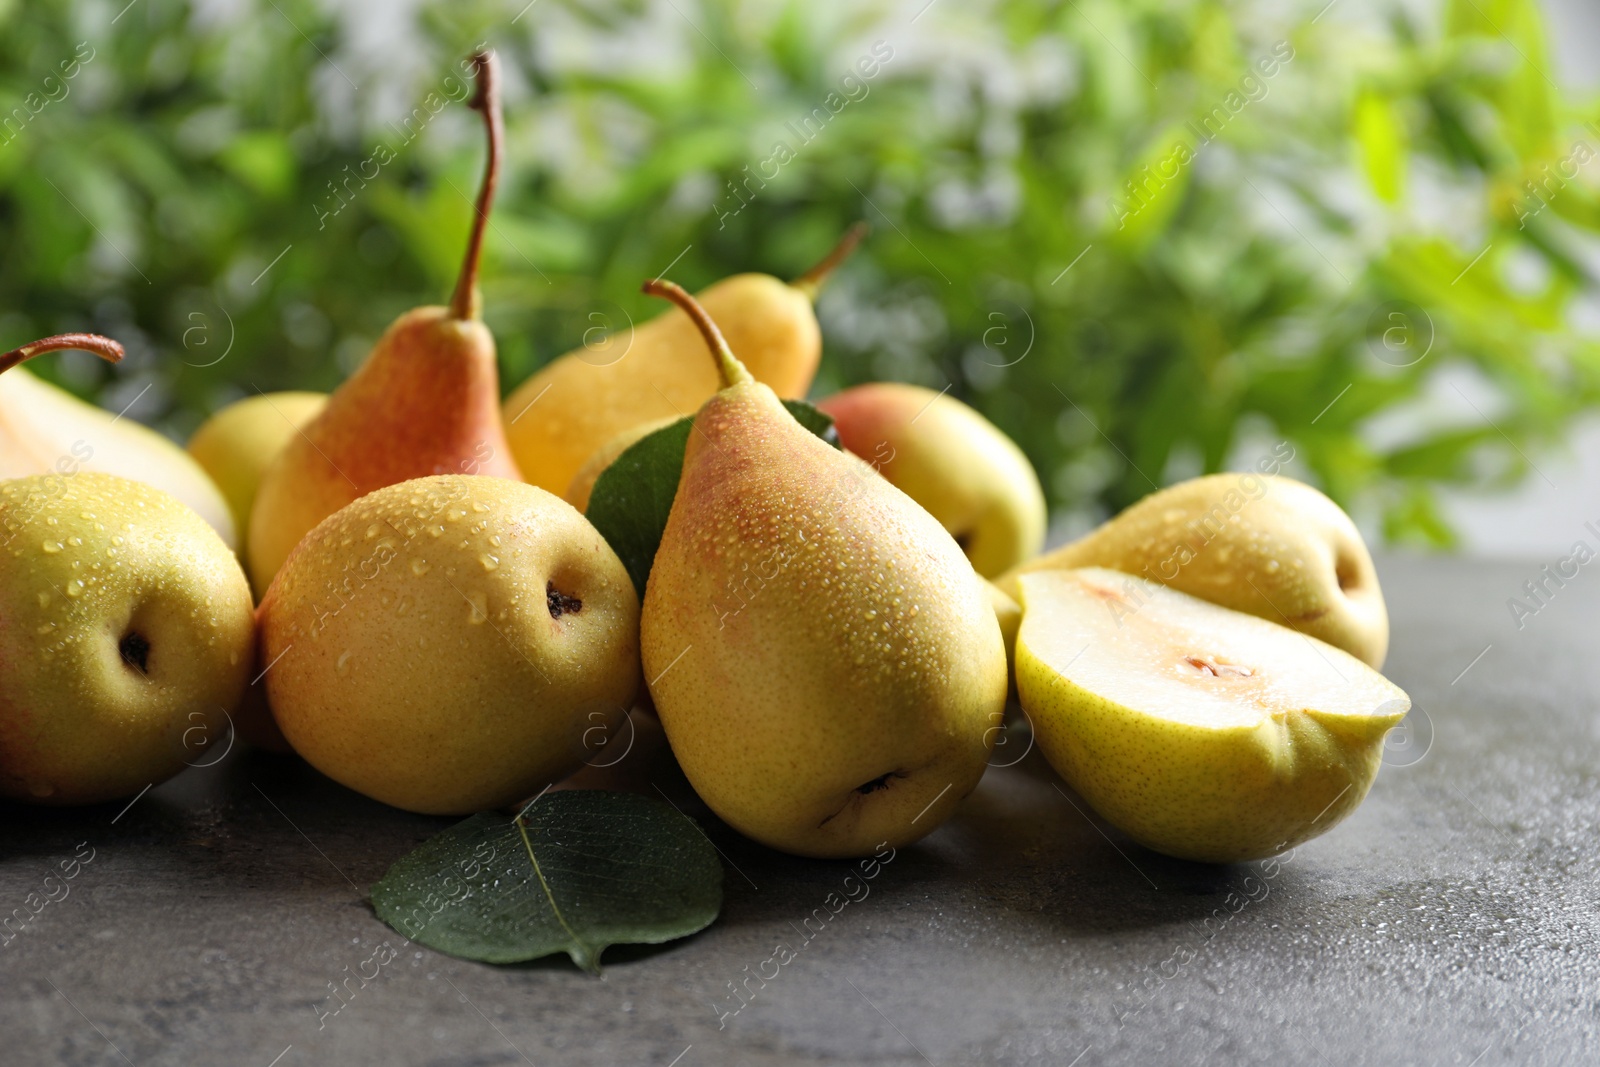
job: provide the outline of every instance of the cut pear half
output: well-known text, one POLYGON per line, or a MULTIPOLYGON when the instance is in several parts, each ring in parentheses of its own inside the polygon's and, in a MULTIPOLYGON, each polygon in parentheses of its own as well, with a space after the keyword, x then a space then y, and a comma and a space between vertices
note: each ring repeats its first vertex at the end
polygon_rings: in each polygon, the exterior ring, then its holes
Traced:
POLYGON ((1179 858, 1230 863, 1276 854, 1326 831, 1360 805, 1377 773, 1385 735, 1411 708, 1407 694, 1354 656, 1302 633, 1186 595, 1165 586, 1109 570, 1083 569, 1022 575, 1023 618, 1016 648, 1016 683, 1042 752, 1060 775, 1106 820, 1151 849, 1179 858))

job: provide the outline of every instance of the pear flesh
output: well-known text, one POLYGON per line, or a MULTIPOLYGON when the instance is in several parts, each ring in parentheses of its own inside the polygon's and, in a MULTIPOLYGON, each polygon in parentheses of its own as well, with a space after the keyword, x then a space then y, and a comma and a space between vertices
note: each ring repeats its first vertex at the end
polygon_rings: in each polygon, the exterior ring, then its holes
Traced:
POLYGON ((1360 805, 1378 771, 1385 734, 1402 719, 1411 704, 1403 691, 1350 654, 1293 630, 1118 572, 1092 568, 1027 574, 1020 579, 1024 614, 1016 648, 1018 693, 1041 749, 1053 767, 1103 818, 1151 849, 1185 859, 1229 863, 1272 855, 1326 831, 1360 805))
POLYGON ((85 804, 131 795, 199 760, 206 745, 228 735, 227 715, 236 707, 250 675, 254 631, 250 592, 236 558, 212 528, 192 508, 148 484, 85 470, 72 475, 39 475, 0 482, 0 619, 0 795, 44 804, 85 804))
POLYGON ((1001 589, 1015 596, 1019 574, 1053 569, 1107 567, 1161 583, 1191 595, 1295 629, 1342 649, 1380 670, 1388 649, 1389 621, 1373 561, 1354 523, 1338 505, 1313 487, 1284 476, 1221 473, 1185 481, 1144 498, 1081 539, 1031 561, 997 581, 1001 589))
POLYGON ((639 604, 631 580, 619 559, 585 518, 559 498, 526 484, 492 477, 449 475, 410 480, 366 495, 324 520, 297 546, 271 585, 259 609, 260 653, 271 710, 288 744, 317 769, 352 789, 399 808, 431 814, 465 814, 510 804, 577 770, 625 716, 639 688, 639 604))
POLYGON ((648 580, 641 634, 647 680, 669 742, 692 786, 717 815, 743 834, 772 847, 807 857, 848 857, 915 841, 939 826, 978 783, 1003 714, 1007 685, 1005 651, 989 596, 959 548, 937 521, 858 459, 825 443, 797 424, 770 388, 750 378, 729 355, 736 373, 696 416, 673 506, 648 580))

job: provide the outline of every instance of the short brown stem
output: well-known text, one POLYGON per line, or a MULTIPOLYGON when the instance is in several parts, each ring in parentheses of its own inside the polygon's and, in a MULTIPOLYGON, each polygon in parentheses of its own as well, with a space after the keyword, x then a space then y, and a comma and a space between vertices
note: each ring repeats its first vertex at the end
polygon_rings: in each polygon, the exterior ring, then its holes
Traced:
POLYGON ((830 252, 813 267, 790 284, 813 300, 834 270, 848 258, 871 229, 865 221, 858 221, 849 228, 830 252))
POLYGON ((495 57, 492 50, 474 54, 477 89, 468 106, 483 114, 487 131, 488 149, 484 176, 475 208, 475 216, 464 261, 450 305, 452 315, 458 319, 476 319, 479 313, 477 281, 483 240, 499 178, 504 132, 495 57))
POLYGON ((88 351, 112 363, 121 361, 125 354, 123 346, 114 340, 99 335, 87 333, 69 333, 49 337, 30 343, 0 355, 0 373, 37 355, 53 351, 76 350, 88 351))
POLYGON ((718 326, 693 296, 674 282, 658 278, 644 282, 642 292, 670 300, 683 310, 700 331, 717 363, 719 374, 723 389, 738 383, 754 381, 753 377, 732 352, 718 326))

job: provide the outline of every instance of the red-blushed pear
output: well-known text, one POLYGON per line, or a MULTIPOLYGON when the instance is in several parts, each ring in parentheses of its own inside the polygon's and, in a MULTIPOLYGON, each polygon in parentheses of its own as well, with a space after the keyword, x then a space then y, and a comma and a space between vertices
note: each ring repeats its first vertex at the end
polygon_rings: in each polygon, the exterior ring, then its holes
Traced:
POLYGON ((1047 523, 1046 503, 1037 475, 1023 451, 997 427, 959 399, 920 386, 885 382, 855 386, 818 402, 817 407, 833 418, 842 446, 868 461, 885 477, 936 517, 963 548, 979 575, 995 578, 1035 555, 1043 545, 1047 523))
POLYGON ((703 309, 681 287, 658 279, 645 290, 672 299, 692 318, 709 347, 723 387, 696 414, 673 504, 648 580, 641 622, 641 646, 651 695, 673 751, 693 787, 718 816, 754 840, 798 855, 847 858, 913 842, 939 826, 981 779, 1004 709, 1008 683, 1005 650, 989 596, 959 547, 933 517, 855 456, 832 447, 801 427, 770 388, 751 377, 703 309))
POLYGON ((476 283, 480 252, 498 178, 503 135, 494 56, 486 53, 476 56, 478 87, 470 106, 483 113, 488 134, 488 159, 466 256, 450 306, 417 308, 395 320, 362 365, 330 398, 320 414, 295 435, 264 476, 252 513, 248 542, 249 569, 256 588, 266 588, 295 544, 321 520, 364 494, 408 479, 438 474, 476 474, 521 480, 501 426, 495 340, 479 318, 481 303, 476 283))
POLYGON ((137 480, 164 490, 197 512, 230 547, 236 547, 236 528, 223 495, 198 463, 163 435, 126 417, 95 407, 28 373, 17 365, 43 353, 70 350, 88 351, 111 363, 120 362, 125 352, 118 342, 95 334, 77 333, 48 337, 0 354, 0 413, 0 479, 37 474, 73 474, 80 470, 91 470, 137 480))

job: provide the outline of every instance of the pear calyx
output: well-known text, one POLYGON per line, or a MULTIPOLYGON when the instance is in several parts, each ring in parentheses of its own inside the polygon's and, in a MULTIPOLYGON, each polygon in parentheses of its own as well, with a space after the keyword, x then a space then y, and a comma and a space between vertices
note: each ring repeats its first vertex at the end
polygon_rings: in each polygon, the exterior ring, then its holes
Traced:
POLYGON ((88 351, 111 363, 121 362, 125 354, 123 346, 115 340, 99 335, 88 333, 67 333, 44 338, 19 347, 0 355, 0 373, 37 355, 53 351, 76 350, 88 351))
POLYGON ((738 384, 751 383, 756 380, 732 352, 719 328, 696 299, 679 285, 668 280, 657 278, 646 281, 641 288, 642 292, 672 301, 686 313, 702 334, 717 364, 721 386, 725 389, 738 384))
POLYGON ((495 58, 492 49, 474 54, 476 92, 467 105, 483 114, 487 131, 488 149, 484 176, 475 208, 475 216, 464 261, 450 304, 451 315, 457 319, 478 319, 481 308, 477 279, 483 239, 499 177, 504 131, 495 58))
POLYGON ((863 220, 851 225, 831 251, 820 261, 803 274, 789 283, 791 287, 797 289, 813 301, 834 270, 846 260, 870 231, 870 225, 863 220))

